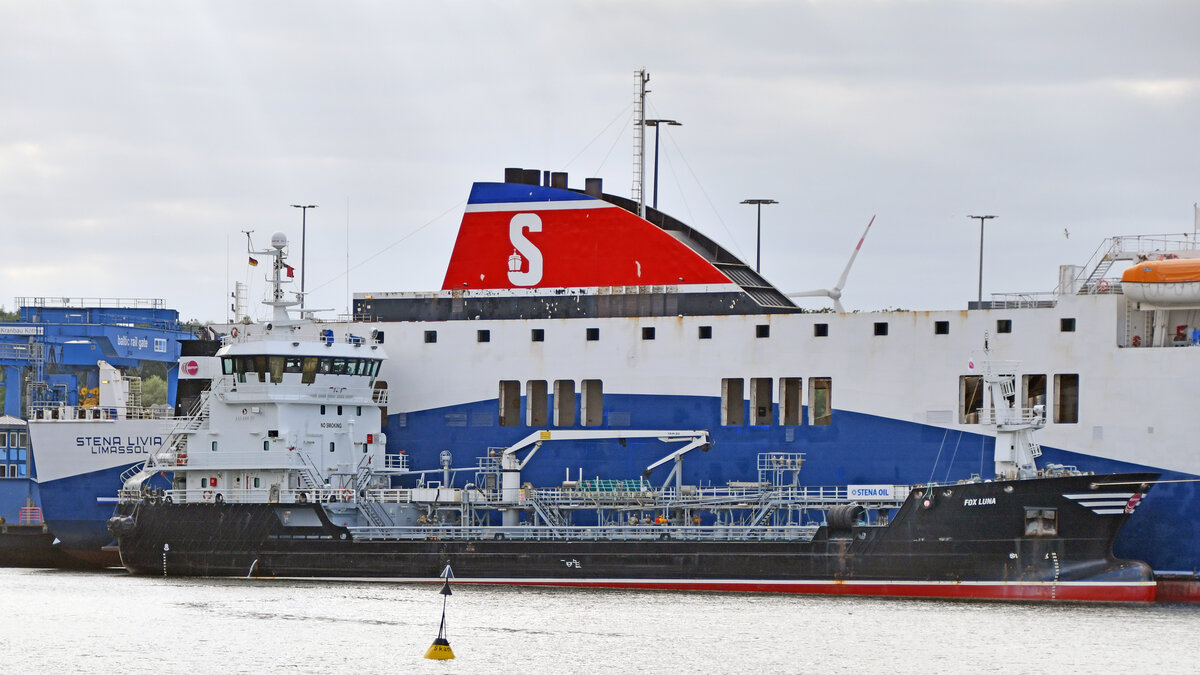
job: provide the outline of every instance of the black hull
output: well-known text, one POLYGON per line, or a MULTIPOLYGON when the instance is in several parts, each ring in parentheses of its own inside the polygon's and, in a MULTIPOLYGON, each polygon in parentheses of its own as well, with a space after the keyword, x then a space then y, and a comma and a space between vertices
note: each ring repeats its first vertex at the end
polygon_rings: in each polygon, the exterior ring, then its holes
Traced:
POLYGON ((1143 563, 1115 559, 1111 544, 1127 515, 1101 515, 1066 495, 1086 493, 1097 483, 1129 482, 1128 492, 1144 492, 1137 484, 1154 480, 1152 473, 1114 476, 1085 476, 936 487, 931 507, 912 495, 888 526, 822 527, 811 541, 717 541, 701 539, 576 540, 459 539, 357 539, 345 529, 330 524, 319 505, 223 504, 140 504, 121 507, 134 523, 119 537, 123 564, 133 573, 214 576, 359 577, 431 581, 449 564, 458 582, 543 584, 547 585, 727 589, 882 595, 1098 600, 1153 600, 1154 588, 1150 569, 1143 563), (1056 509, 1056 535, 1026 535, 1026 508, 1056 509))

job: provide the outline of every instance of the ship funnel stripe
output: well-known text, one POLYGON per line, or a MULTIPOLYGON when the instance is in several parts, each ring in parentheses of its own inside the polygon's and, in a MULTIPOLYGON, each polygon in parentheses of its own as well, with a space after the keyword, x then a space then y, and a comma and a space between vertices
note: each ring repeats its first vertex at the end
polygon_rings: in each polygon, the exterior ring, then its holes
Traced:
POLYGON ((1113 499, 1117 499, 1128 500, 1138 493, 1130 492, 1107 492, 1103 493, 1095 492, 1087 493, 1064 494, 1063 496, 1069 499, 1076 500, 1113 499))
POLYGON ((518 212, 524 212, 595 209, 612 208, 620 208, 615 205, 601 201, 596 200, 587 202, 573 201, 550 201, 494 203, 468 204, 464 209, 464 213, 518 212))

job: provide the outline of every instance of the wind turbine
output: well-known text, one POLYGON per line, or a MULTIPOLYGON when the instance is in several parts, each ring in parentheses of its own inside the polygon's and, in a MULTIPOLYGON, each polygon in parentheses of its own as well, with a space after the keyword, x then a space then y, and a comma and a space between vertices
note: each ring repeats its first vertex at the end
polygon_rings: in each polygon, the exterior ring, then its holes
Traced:
POLYGON ((835 311, 839 313, 845 313, 844 309, 840 302, 842 291, 852 265, 861 248, 869 230, 875 218, 873 214, 839 279, 832 289, 819 289, 785 294, 790 298, 803 297, 817 297, 824 296, 832 299, 835 311))

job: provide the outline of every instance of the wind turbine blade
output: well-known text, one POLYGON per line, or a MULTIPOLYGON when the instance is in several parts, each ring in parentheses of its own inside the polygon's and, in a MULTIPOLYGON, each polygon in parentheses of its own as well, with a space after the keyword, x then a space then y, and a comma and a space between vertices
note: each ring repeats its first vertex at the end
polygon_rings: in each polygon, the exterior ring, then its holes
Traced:
POLYGON ((831 292, 827 289, 817 289, 813 290, 800 292, 787 293, 786 297, 790 298, 799 297, 831 297, 831 292))
POLYGON ((839 300, 836 298, 834 298, 833 301, 834 308, 837 313, 845 313, 845 311, 839 300))
MULTIPOLYGON (((834 289, 839 291, 843 288, 848 276, 850 270, 860 250, 872 224, 876 216, 873 215, 868 224, 863 234, 853 252, 837 283, 835 284, 834 289)), ((837 311, 841 312, 840 307, 837 311)))

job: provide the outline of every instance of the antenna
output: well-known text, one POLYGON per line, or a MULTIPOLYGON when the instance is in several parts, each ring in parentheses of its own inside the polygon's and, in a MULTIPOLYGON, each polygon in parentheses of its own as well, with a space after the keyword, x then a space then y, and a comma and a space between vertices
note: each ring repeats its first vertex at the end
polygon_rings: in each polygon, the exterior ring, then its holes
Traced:
POLYGON ((651 78, 644 67, 635 72, 634 131, 633 176, 632 199, 638 203, 638 215, 642 218, 646 217, 644 196, 645 180, 644 174, 645 166, 645 98, 648 91, 645 86, 651 78))
POLYGON ((824 296, 832 299, 835 311, 839 313, 846 313, 840 302, 844 286, 851 268, 863 244, 876 215, 873 215, 868 223, 839 279, 832 289, 820 289, 786 294, 787 298, 806 297, 815 297, 824 296))

